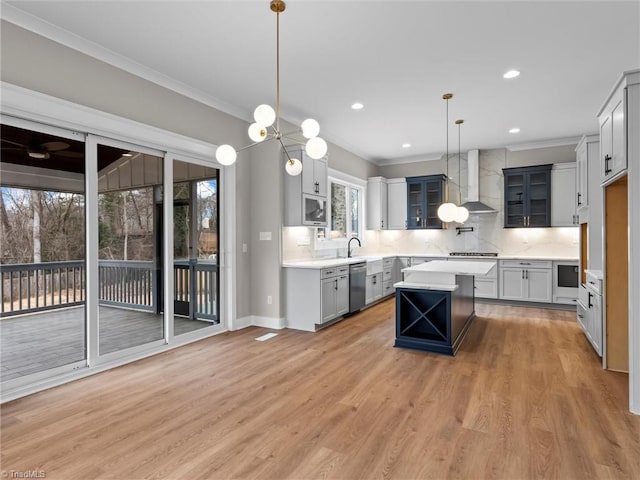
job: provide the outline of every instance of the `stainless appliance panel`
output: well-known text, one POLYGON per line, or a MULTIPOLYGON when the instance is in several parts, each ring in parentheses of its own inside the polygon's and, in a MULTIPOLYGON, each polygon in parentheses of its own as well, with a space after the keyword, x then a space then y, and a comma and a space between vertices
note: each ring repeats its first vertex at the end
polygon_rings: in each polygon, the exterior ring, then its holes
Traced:
POLYGON ((357 312, 358 311, 365 306, 366 290, 366 281, 367 267, 366 262, 351 264, 350 268, 349 283, 350 288, 349 289, 349 313, 357 312))

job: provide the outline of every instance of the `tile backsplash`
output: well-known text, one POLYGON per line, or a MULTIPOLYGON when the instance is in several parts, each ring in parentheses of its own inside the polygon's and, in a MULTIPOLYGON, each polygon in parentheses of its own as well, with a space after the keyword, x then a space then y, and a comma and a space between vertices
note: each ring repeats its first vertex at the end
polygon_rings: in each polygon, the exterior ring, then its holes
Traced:
MULTIPOLYGON (((496 228, 496 222, 502 221, 499 214, 471 215, 465 225, 475 228, 473 232, 457 234, 454 227, 444 230, 396 230, 366 231, 363 239, 363 247, 354 249, 354 255, 368 255, 393 253, 417 255, 446 255, 450 252, 496 252, 502 255, 514 256, 567 257, 578 257, 579 228, 575 227, 504 229, 501 225, 496 228)), ((305 227, 284 227, 283 232, 283 259, 287 261, 315 258, 346 256, 346 249, 314 250, 313 241, 314 229, 305 227), (309 245, 298 245, 306 239, 310 239, 309 245)))

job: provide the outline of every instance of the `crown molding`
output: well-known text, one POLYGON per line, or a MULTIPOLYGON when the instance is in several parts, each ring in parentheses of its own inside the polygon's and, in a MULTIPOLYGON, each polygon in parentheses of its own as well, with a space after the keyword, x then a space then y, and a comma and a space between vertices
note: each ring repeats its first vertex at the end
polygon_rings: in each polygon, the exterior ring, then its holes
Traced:
POLYGON ((437 161, 442 160, 443 154, 429 154, 425 155, 418 155, 410 157, 406 157, 393 159, 383 159, 371 160, 378 166, 385 166, 405 164, 418 163, 426 162, 431 161, 437 161))
POLYGON ((556 147, 561 146, 576 145, 581 141, 582 136, 577 136, 573 137, 564 137, 560 138, 543 140, 532 142, 520 144, 508 145, 503 148, 507 148, 510 151, 517 151, 530 150, 534 149, 556 147))
POLYGON ((233 116, 246 121, 250 120, 248 112, 179 81, 112 51, 98 44, 45 21, 14 6, 3 2, 1 14, 2 19, 17 26, 84 54, 172 91, 233 116))

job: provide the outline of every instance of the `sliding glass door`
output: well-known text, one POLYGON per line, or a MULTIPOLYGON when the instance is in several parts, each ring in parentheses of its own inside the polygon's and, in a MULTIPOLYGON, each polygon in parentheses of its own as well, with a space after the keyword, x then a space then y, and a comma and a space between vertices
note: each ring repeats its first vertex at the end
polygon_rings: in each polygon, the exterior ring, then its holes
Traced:
POLYGON ((84 135, 15 119, 4 119, 1 126, 0 189, 0 289, 2 300, 0 307, 0 342, 1 379, 3 388, 48 371, 62 371, 86 364, 85 293, 85 150, 84 135))
POLYGON ((160 196, 163 180, 163 153, 103 139, 97 143, 98 207, 98 347, 100 356, 156 342, 164 343, 165 333, 162 305, 162 237, 161 222, 163 206, 160 196))
POLYGON ((173 164, 173 228, 174 336, 219 324, 219 264, 218 260, 219 244, 219 226, 218 203, 219 173, 217 169, 174 159, 173 164))

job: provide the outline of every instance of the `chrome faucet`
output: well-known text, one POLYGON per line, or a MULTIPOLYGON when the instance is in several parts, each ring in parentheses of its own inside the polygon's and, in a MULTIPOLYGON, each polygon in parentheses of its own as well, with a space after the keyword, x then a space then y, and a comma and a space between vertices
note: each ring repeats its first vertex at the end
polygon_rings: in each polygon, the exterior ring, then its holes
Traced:
POLYGON ((348 245, 347 258, 351 258, 351 242, 354 240, 356 240, 359 246, 361 247, 361 241, 357 237, 353 237, 348 241, 348 245))

